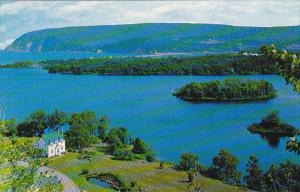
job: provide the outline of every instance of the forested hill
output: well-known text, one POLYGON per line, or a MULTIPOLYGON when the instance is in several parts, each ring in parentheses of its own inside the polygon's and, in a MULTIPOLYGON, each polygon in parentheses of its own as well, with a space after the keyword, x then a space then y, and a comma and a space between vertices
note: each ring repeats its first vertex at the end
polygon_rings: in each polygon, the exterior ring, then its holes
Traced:
POLYGON ((40 30, 27 33, 16 39, 6 50, 13 51, 47 52, 52 51, 64 51, 68 52, 73 51, 101 52, 108 53, 130 53, 147 54, 167 52, 229 52, 254 49, 263 44, 275 43, 279 48, 283 48, 289 50, 300 50, 300 26, 280 27, 244 27, 223 25, 211 24, 186 24, 158 23, 156 24, 138 24, 116 25, 91 26, 79 27, 72 27, 40 30))

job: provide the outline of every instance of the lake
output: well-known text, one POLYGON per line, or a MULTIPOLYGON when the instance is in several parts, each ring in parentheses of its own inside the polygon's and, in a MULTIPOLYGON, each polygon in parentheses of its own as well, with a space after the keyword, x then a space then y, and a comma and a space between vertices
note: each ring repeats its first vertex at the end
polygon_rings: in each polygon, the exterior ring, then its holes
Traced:
POLYGON ((171 53, 165 53, 148 55, 140 54, 116 54, 100 53, 78 52, 47 52, 43 53, 21 52, 17 52, 1 51, 0 49, 0 65, 9 64, 16 62, 32 60, 33 61, 55 60, 60 59, 71 59, 94 58, 113 56, 124 57, 129 56, 150 57, 165 57, 177 55, 178 56, 199 56, 215 54, 222 54, 222 52, 198 53, 185 53, 181 54, 171 53))
POLYGON ((16 62, 24 61, 28 60, 37 61, 49 60, 62 59, 73 59, 73 58, 77 59, 94 57, 95 58, 99 57, 112 56, 137 56, 139 55, 131 54, 115 54, 95 53, 75 52, 71 53, 57 52, 35 53, 29 52, 12 52, 0 51, 0 65, 6 64, 10 64, 16 62))
POLYGON ((84 76, 72 75, 50 74, 40 68, 28 68, 24 69, 0 69, 0 116, 7 118, 16 117, 21 120, 37 109, 42 109, 48 112, 52 112, 56 109, 68 112, 77 112, 85 110, 91 110, 96 111, 98 115, 108 115, 112 122, 112 127, 121 126, 127 127, 133 135, 143 139, 152 146, 159 159, 176 162, 184 151, 198 154, 202 163, 210 166, 213 158, 223 147, 241 159, 240 170, 245 170, 245 165, 250 155, 257 155, 263 168, 267 168, 273 163, 278 163, 290 160, 300 163, 300 157, 291 152, 285 150, 286 139, 281 140, 278 147, 271 147, 266 140, 262 139, 259 135, 253 135, 246 128, 254 122, 258 122, 271 111, 277 110, 284 121, 299 128, 300 124, 300 95, 294 92, 291 85, 286 85, 284 79, 279 76, 273 75, 233 76, 239 78, 263 79, 270 81, 278 91, 278 98, 268 101, 252 103, 202 103, 196 104, 187 102, 172 96, 172 92, 187 83, 195 81, 199 82, 230 78, 230 76, 108 76, 88 75, 84 76))

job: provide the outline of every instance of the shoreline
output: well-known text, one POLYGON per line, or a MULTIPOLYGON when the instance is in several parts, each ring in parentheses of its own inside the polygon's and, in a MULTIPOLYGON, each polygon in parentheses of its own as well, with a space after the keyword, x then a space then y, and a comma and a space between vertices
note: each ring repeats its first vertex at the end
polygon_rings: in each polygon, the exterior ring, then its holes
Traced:
POLYGON ((251 98, 240 99, 238 98, 227 100, 218 99, 214 98, 195 98, 183 96, 177 96, 173 94, 173 96, 175 96, 182 100, 194 103, 210 102, 211 103, 245 103, 258 102, 262 102, 270 100, 275 98, 278 96, 273 97, 253 99, 251 98))

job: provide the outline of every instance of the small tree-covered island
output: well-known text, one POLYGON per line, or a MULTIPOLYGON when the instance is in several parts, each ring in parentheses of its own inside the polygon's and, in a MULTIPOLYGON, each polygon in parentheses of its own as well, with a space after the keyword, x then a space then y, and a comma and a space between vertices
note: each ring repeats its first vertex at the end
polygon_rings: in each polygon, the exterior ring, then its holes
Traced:
POLYGON ((205 101, 228 102, 256 101, 265 100, 271 99, 277 97, 276 91, 271 83, 267 81, 263 80, 238 79, 237 79, 227 79, 223 81, 200 82, 196 82, 188 84, 184 86, 174 93, 173 95, 178 97, 184 100, 198 102, 205 101))
POLYGON ((248 129, 251 133, 255 133, 263 135, 276 135, 280 137, 292 137, 298 134, 300 134, 300 131, 291 125, 288 124, 282 121, 279 117, 279 115, 277 111, 273 112, 272 112, 264 118, 262 119, 260 123, 254 123, 248 127, 248 129))
MULTIPOLYGON (((255 134, 259 134, 263 139, 267 140, 269 145, 272 147, 278 147, 281 138, 286 137, 292 137, 296 139, 295 136, 299 135, 300 131, 296 128, 295 127, 284 122, 280 119, 278 111, 274 111, 269 114, 265 117, 258 123, 254 123, 248 127, 248 129, 251 133, 255 134)), ((287 150, 297 152, 295 145, 293 145, 296 140, 293 140, 292 141, 287 143, 287 147, 286 145, 287 150)))

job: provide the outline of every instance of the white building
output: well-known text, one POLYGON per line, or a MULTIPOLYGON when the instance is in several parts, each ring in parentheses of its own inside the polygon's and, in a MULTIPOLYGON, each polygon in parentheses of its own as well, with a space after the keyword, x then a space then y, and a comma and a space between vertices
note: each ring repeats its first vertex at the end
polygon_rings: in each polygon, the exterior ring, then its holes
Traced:
POLYGON ((46 157, 50 157, 54 156, 59 155, 66 152, 65 147, 65 141, 62 134, 61 134, 57 132, 53 132, 51 133, 43 134, 41 138, 35 143, 35 147, 43 150, 43 156, 46 157))
POLYGON ((245 56, 261 56, 261 54, 256 53, 252 53, 245 52, 241 53, 245 56))

